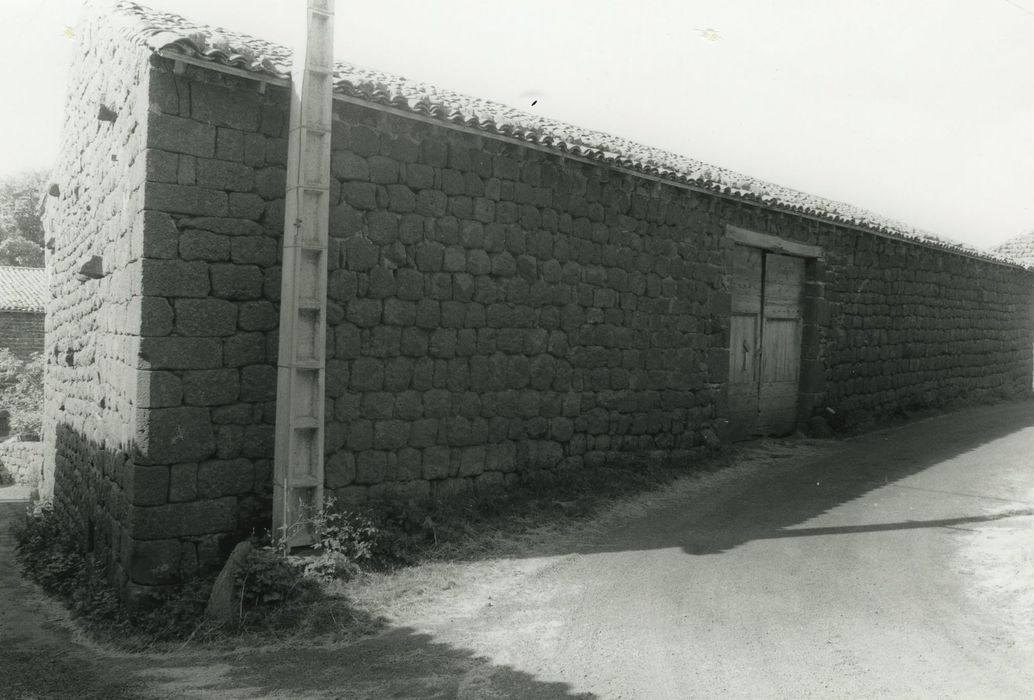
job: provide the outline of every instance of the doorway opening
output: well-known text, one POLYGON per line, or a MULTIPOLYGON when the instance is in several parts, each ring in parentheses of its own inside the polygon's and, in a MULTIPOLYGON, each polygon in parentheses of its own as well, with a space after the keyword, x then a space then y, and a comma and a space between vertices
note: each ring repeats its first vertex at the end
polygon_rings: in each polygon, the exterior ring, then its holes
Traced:
POLYGON ((728 401, 731 440, 743 440, 758 436, 785 435, 794 432, 804 408, 801 404, 802 345, 805 338, 806 292, 808 281, 809 260, 822 255, 818 248, 783 241, 773 237, 735 229, 729 232, 735 243, 732 253, 732 266, 728 401))

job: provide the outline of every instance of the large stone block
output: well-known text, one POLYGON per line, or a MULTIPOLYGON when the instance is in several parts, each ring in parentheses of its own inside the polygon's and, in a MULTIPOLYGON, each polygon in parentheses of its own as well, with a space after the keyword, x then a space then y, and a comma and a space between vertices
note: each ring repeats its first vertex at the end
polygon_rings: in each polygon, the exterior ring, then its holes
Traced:
POLYGON ((179 154, 148 148, 145 152, 146 164, 146 177, 147 181, 166 182, 177 182, 179 169, 179 154))
POLYGON ((367 450, 359 453, 356 457, 356 469, 355 482, 361 484, 373 484, 382 483, 385 479, 387 468, 387 453, 380 451, 371 451, 367 450))
POLYGON ((430 480, 443 479, 453 475, 455 473, 451 458, 451 451, 448 447, 440 446, 434 446, 423 449, 422 470, 423 478, 430 480))
POLYGON ((200 461, 214 453, 215 443, 209 412, 206 408, 179 407, 175 408, 138 409, 136 413, 135 462, 142 465, 200 461))
POLYGON ((143 259, 141 263, 141 291, 144 296, 167 297, 202 297, 208 295, 210 287, 207 263, 200 261, 191 261, 156 259, 143 259))
POLYGON ((347 303, 346 310, 346 317, 350 323, 362 328, 367 328, 375 326, 381 322, 382 302, 377 299, 355 299, 347 303))
POLYGON ((210 271, 212 296, 233 300, 243 300, 258 299, 262 297, 264 279, 261 269, 253 265, 213 264, 210 271))
POLYGON ((137 376, 137 392, 136 405, 141 408, 157 408, 177 406, 182 402, 182 388, 181 381, 178 375, 172 372, 162 371, 138 371, 137 376))
POLYGON ((199 158, 196 165, 196 183, 200 186, 220 190, 226 190, 238 192, 249 192, 255 184, 254 172, 252 168, 241 163, 215 159, 199 158))
POLYGON ((147 138, 149 147, 171 152, 188 154, 201 157, 211 157, 215 154, 216 130, 213 126, 190 119, 173 115, 151 112, 147 118, 147 138))
POLYGON ((137 219, 132 233, 134 249, 139 248, 143 257, 152 258, 178 258, 179 231, 171 215, 165 212, 148 210, 143 212, 141 217, 137 219))
POLYGON ((238 371, 234 369, 216 369, 212 370, 190 370, 182 373, 183 399, 185 404, 196 406, 208 406, 232 404, 237 400, 240 390, 238 371))
POLYGON ((241 218, 258 221, 262 218, 266 210, 266 202, 258 194, 247 192, 230 192, 228 196, 228 214, 230 217, 241 218))
POLYGON ((380 155, 373 155, 368 159, 369 171, 369 177, 372 182, 380 184, 393 184, 399 181, 399 166, 396 161, 388 157, 380 155))
POLYGON ((349 383, 349 371, 348 362, 343 359, 332 358, 327 360, 326 370, 325 389, 326 395, 332 398, 336 398, 344 395, 347 391, 349 383))
POLYGON ((240 264, 254 264, 265 267, 277 264, 279 248, 277 239, 267 236, 243 236, 230 239, 230 255, 232 262, 240 264))
POLYGON ((359 210, 375 210, 377 207, 377 189, 375 185, 368 182, 346 181, 341 184, 341 201, 359 210))
POLYGON ((269 459, 273 458, 275 439, 275 427, 272 423, 262 425, 250 425, 245 427, 243 454, 246 458, 257 459, 269 459))
POLYGON ((222 342, 214 338, 198 338, 167 336, 141 338, 138 359, 138 367, 145 370, 166 369, 207 369, 222 366, 222 342))
POLYGON ((182 219, 179 223, 183 230, 196 229, 229 236, 251 236, 264 235, 265 229, 256 222, 238 217, 199 217, 182 219))
MULTIPOLYGON (((242 162, 244 159, 244 133, 234 129, 228 128, 217 128, 216 147, 216 158, 226 161, 242 162)), ((255 134, 249 134, 251 137, 255 134)))
POLYGON ((368 164, 366 159, 356 154, 349 151, 336 150, 332 153, 331 164, 331 172, 332 176, 338 179, 349 180, 357 180, 364 181, 369 180, 370 173, 368 164))
POLYGON ((187 91, 186 83, 173 74, 168 72, 152 71, 149 76, 148 87, 148 104, 151 112, 162 113, 177 116, 180 112, 180 89, 187 91))
POLYGON ((384 211, 374 211, 367 214, 367 224, 366 229, 367 235, 371 242, 378 245, 389 245, 395 242, 398 236, 399 220, 399 215, 384 211))
POLYGON ((139 318, 140 324, 140 333, 141 337, 167 335, 173 331, 173 310, 167 299, 160 297, 142 297, 136 296, 131 299, 130 314, 131 318, 135 316, 139 318))
POLYGON ((409 440, 409 431, 410 425, 408 421, 396 420, 389 420, 385 421, 377 421, 374 425, 374 448, 380 450, 398 450, 407 445, 409 440))
POLYGON ((236 367, 262 363, 266 360, 265 345, 265 337, 263 333, 256 332, 252 333, 238 333, 226 339, 223 346, 223 363, 229 367, 236 367))
POLYGON ((239 495, 253 492, 254 485, 254 466, 251 460, 241 458, 228 460, 212 460, 203 462, 198 465, 197 476, 197 485, 199 498, 216 498, 222 496, 239 495))
POLYGON ((236 305, 224 299, 204 298, 202 299, 179 299, 175 301, 176 321, 175 327, 178 334, 186 336, 226 336, 233 335, 236 331, 238 310, 236 305))
POLYGON ((353 362, 352 370, 350 374, 350 380, 352 389, 360 391, 379 391, 383 387, 384 375, 384 366, 381 360, 370 358, 359 358, 353 362))
POLYGON ((252 88, 241 88, 235 89, 211 83, 192 81, 190 85, 190 96, 191 118, 197 121, 217 126, 225 126, 239 131, 250 132, 258 131, 262 114, 261 96, 252 88))
POLYGON ((246 331, 266 331, 278 328, 279 320, 279 313, 276 307, 269 301, 261 300, 241 303, 239 309, 237 320, 238 329, 246 331))
POLYGON ((133 471, 133 479, 131 493, 131 501, 133 505, 159 505, 167 502, 169 487, 169 469, 165 466, 134 466, 133 471))
POLYGON ((236 527, 236 497, 224 497, 217 499, 145 507, 141 506, 130 506, 127 526, 130 534, 134 539, 147 540, 198 536, 208 534, 232 532, 236 527))
POLYGON ((356 480, 356 462, 354 457, 350 452, 338 451, 327 459, 325 467, 325 486, 330 489, 336 489, 351 485, 356 480))
POLYGON ((243 426, 239 425, 217 425, 216 430, 216 457, 220 459, 232 459, 240 456, 243 448, 245 431, 243 426))
POLYGON ((154 182, 150 182, 145 185, 145 201, 148 208, 164 212, 218 217, 228 215, 228 200, 226 192, 197 186, 154 182))
POLYGON ((265 200, 274 200, 284 198, 286 189, 286 170, 281 167, 268 166, 254 171, 254 191, 265 200))
POLYGON ((354 236, 346 240, 345 247, 345 254, 344 263, 348 270, 366 271, 374 267, 377 263, 379 259, 378 249, 367 239, 358 236, 354 236))
POLYGON ((189 229, 180 234, 179 249, 181 258, 185 260, 202 260, 212 262, 219 262, 229 260, 230 245, 228 237, 201 230, 189 229))
POLYGON ((277 367, 270 365, 252 365, 242 368, 240 378, 240 400, 247 402, 268 401, 276 398, 277 375, 277 367))
POLYGON ((360 125, 356 125, 347 130, 341 146, 361 156, 366 157, 372 156, 380 152, 380 148, 381 138, 379 132, 369 127, 360 125))

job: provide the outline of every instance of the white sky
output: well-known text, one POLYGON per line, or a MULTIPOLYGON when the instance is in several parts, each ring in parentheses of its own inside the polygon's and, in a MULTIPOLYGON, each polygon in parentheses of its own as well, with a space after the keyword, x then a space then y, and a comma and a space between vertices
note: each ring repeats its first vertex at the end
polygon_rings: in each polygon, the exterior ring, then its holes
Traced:
MULTIPOLYGON (((336 53, 339 58, 630 138, 811 193, 861 206, 941 235, 985 247, 1034 229, 1034 0, 582 0, 337 0, 336 53)), ((64 30, 77 24, 79 0, 0 0, 0 54, 7 84, 0 107, 0 177, 30 167, 46 167, 55 156, 72 45, 64 30)), ((284 43, 295 12, 300 12, 305 0, 144 0, 144 4, 284 43)))

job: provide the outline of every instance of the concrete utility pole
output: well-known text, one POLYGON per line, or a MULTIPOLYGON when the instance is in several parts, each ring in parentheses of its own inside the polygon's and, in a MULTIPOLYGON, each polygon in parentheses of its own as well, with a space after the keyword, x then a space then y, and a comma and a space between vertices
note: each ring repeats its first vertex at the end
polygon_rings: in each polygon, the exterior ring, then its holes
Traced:
POLYGON ((321 507, 323 496, 324 470, 323 464, 327 261, 333 76, 333 32, 334 0, 308 0, 304 30, 294 45, 294 63, 292 71, 280 319, 274 482, 273 529, 275 539, 286 534, 291 547, 311 544, 312 533, 295 526, 308 509, 321 507))

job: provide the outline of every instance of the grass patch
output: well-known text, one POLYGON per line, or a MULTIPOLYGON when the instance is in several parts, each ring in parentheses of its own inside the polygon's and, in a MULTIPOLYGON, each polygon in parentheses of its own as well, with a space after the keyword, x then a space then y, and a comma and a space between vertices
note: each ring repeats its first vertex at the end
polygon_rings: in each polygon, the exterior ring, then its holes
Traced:
POLYGON ((362 512, 337 510, 332 507, 308 517, 317 535, 317 546, 301 556, 289 554, 268 540, 257 541, 233 584, 239 613, 231 623, 214 623, 203 616, 215 577, 194 579, 179 585, 156 587, 153 596, 134 612, 127 612, 102 571, 63 529, 48 503, 37 504, 16 527, 16 553, 24 574, 66 604, 79 625, 95 639, 127 650, 170 649, 186 645, 224 647, 276 643, 285 645, 345 642, 377 632, 388 625, 383 616, 370 611, 378 605, 356 604, 350 582, 377 579, 389 596, 418 595, 424 589, 449 590, 455 578, 452 573, 481 561, 523 554, 531 545, 559 538, 564 531, 595 516, 615 502, 662 487, 687 474, 712 471, 729 462, 725 456, 714 455, 688 468, 645 465, 623 468, 608 467, 560 474, 543 473, 508 490, 426 504, 388 502, 362 512))
POLYGON ((661 487, 689 474, 715 470, 729 463, 726 455, 715 455, 694 464, 691 468, 641 464, 634 467, 605 467, 561 474, 544 473, 507 490, 419 506, 389 503, 375 518, 384 538, 379 544, 377 562, 394 566, 419 564, 431 561, 474 561, 485 558, 512 555, 526 546, 526 537, 589 519, 614 502, 661 487))

